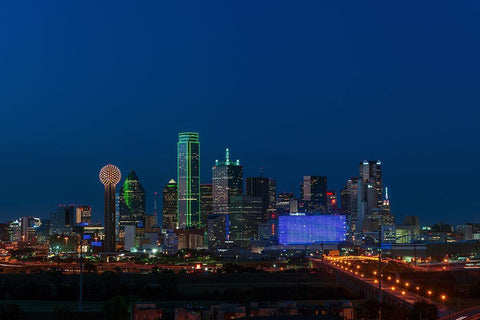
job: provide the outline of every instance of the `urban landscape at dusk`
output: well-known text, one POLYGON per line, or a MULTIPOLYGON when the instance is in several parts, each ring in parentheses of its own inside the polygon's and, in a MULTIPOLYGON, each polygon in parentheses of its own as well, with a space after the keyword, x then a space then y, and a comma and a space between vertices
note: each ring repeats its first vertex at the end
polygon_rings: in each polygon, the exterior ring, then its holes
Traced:
POLYGON ((8 1, 0 5, 3 42, 0 111, 3 181, 0 193, 0 319, 168 320, 435 319, 480 319, 480 204, 478 193, 480 151, 479 102, 480 5, 470 1, 446 4, 326 3, 309 1, 221 2, 184 3, 156 2, 17 3, 8 1))

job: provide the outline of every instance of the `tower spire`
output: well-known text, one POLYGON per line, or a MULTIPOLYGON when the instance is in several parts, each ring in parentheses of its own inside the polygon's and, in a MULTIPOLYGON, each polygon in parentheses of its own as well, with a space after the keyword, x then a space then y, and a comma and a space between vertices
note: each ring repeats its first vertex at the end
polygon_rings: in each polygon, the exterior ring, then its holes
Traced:
POLYGON ((230 164, 229 153, 229 148, 226 148, 226 152, 225 159, 226 164, 228 165, 230 164))

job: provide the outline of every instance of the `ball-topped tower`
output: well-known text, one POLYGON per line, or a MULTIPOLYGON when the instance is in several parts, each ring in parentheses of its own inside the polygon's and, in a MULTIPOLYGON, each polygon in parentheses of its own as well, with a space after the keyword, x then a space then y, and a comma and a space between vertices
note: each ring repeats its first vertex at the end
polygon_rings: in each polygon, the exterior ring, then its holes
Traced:
POLYGON ((102 168, 99 175, 100 181, 105 185, 114 184, 112 185, 117 185, 121 178, 121 173, 117 166, 110 164, 108 164, 102 168))
POLYGON ((100 181, 104 184, 105 188, 105 238, 103 246, 103 250, 106 252, 112 252, 116 251, 116 239, 115 228, 116 224, 115 217, 115 195, 116 193, 115 188, 121 178, 121 173, 119 169, 115 166, 111 164, 108 164, 101 169, 99 175, 100 181))

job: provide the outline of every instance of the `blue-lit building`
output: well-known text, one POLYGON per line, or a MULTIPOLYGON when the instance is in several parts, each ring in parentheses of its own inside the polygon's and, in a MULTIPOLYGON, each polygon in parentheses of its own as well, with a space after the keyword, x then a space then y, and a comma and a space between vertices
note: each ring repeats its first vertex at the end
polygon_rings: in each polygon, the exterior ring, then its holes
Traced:
POLYGON ((332 244, 346 241, 346 234, 347 224, 345 215, 328 215, 316 214, 292 213, 291 214, 279 216, 278 224, 279 244, 284 245, 299 245, 322 244, 332 244))

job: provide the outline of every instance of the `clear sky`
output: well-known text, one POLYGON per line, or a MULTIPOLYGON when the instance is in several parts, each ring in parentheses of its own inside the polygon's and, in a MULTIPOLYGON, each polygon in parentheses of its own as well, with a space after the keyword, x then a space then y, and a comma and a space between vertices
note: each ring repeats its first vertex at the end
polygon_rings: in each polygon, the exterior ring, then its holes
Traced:
POLYGON ((262 166, 266 175, 278 179, 278 191, 298 191, 302 175, 327 175, 331 189, 340 190, 346 179, 358 173, 358 161, 365 159, 381 159, 384 165, 384 185, 389 186, 393 211, 401 220, 405 214, 419 215, 422 223, 480 221, 479 169, 480 7, 477 1, 114 1, 0 1, 0 164, 3 182, 0 186, 0 220, 25 215, 47 216, 60 203, 92 204, 95 221, 103 221, 103 187, 98 179, 98 172, 105 163, 117 164, 125 175, 134 168, 147 190, 150 212, 153 191, 160 191, 165 183, 176 175, 176 140, 180 131, 196 131, 200 133, 202 153, 202 182, 210 181, 213 161, 223 157, 225 147, 230 147, 232 158, 241 159, 246 176, 256 175, 262 166))

